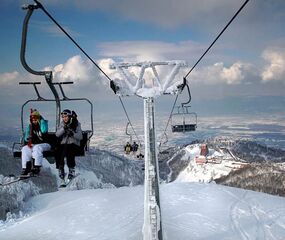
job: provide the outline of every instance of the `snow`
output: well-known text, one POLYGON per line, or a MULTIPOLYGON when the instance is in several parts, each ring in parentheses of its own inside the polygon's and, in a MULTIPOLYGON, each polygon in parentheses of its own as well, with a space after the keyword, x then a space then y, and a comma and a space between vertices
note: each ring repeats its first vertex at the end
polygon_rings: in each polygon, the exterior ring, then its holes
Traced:
MULTIPOLYGON (((140 183, 141 176, 134 165, 127 162, 127 159, 117 159, 110 157, 110 153, 96 151, 84 159, 77 159, 77 170, 81 175, 64 191, 43 194, 32 197, 31 192, 37 188, 32 182, 15 184, 14 188, 24 194, 17 197, 11 201, 18 201, 21 210, 18 215, 8 214, 6 222, 0 222, 0 240, 19 239, 27 240, 40 239, 66 239, 70 240, 97 239, 113 239, 143 239, 142 234, 144 207, 144 191, 143 186, 130 187, 140 183), (115 188, 115 183, 128 187, 115 188), (125 179, 124 183, 118 183, 120 179, 125 179), (93 189, 98 187, 103 189, 93 189)), ((235 162, 228 152, 214 150, 210 148, 208 157, 216 157, 222 159, 222 164, 215 164, 197 165, 194 160, 196 156, 200 154, 200 145, 196 144, 185 148, 184 158, 190 159, 189 165, 178 176, 175 182, 161 185, 160 192, 163 240, 196 239, 231 239, 236 240, 265 239, 284 239, 285 233, 285 198, 217 185, 212 180, 221 175, 226 175, 233 170, 232 166, 235 162)), ((44 164, 44 168, 50 168, 51 172, 56 176, 54 165, 44 164)), ((185 141, 187 137, 183 139, 180 135, 181 141, 185 141)))
POLYGON ((183 83, 181 79, 175 79, 178 74, 181 67, 186 67, 187 65, 186 61, 172 60, 174 61, 158 62, 153 62, 149 61, 133 63, 114 63, 110 65, 110 69, 115 69, 120 73, 121 79, 117 77, 114 81, 119 88, 118 95, 123 96, 137 95, 143 98, 154 98, 159 96, 163 94, 176 94, 178 90, 177 86, 183 83), (158 66, 162 66, 166 65, 171 68, 172 68, 169 72, 165 78, 160 77, 156 68, 158 66), (137 75, 130 71, 129 67, 137 67, 137 75), (148 68, 152 73, 150 74, 145 74, 148 68))
MULTIPOLYGON (((284 198, 269 195, 261 193, 211 184, 199 183, 176 183, 162 184, 160 193, 161 203, 163 240, 206 239, 216 240, 227 239, 257 239, 261 240, 282 239, 285 235, 285 203, 284 198)), ((143 211, 143 186, 125 187, 114 189, 83 190, 58 192, 43 194, 33 197, 25 205, 22 218, 0 225, 0 239, 5 240, 19 239, 23 240, 50 239, 70 240, 74 239, 79 240, 92 239, 109 240, 138 240, 142 239, 143 211)))

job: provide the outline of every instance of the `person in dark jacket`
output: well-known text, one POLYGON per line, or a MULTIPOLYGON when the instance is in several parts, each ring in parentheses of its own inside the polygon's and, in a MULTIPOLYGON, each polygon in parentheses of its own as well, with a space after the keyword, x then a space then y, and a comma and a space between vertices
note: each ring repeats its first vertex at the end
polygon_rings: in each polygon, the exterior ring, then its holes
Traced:
POLYGON ((138 150, 139 145, 134 141, 132 146, 132 150, 133 152, 137 152, 138 150))
POLYGON ((79 149, 80 144, 80 140, 84 137, 82 135, 81 124, 78 122, 76 112, 66 109, 61 113, 62 121, 55 135, 60 139, 60 144, 57 150, 56 157, 56 166, 59 171, 59 177, 64 180, 65 176, 65 172, 64 167, 65 164, 64 159, 66 156, 66 160, 69 170, 68 179, 71 180, 75 175, 75 157, 76 153, 79 149))
POLYGON ((25 132, 24 139, 25 146, 22 149, 22 172, 20 177, 24 178, 29 176, 32 174, 37 175, 39 174, 43 159, 43 151, 47 151, 51 148, 50 144, 46 143, 46 135, 48 131, 48 121, 44 119, 36 109, 31 109, 30 119, 30 123, 27 127, 25 132), (33 165, 31 161, 33 157, 34 161, 33 165))

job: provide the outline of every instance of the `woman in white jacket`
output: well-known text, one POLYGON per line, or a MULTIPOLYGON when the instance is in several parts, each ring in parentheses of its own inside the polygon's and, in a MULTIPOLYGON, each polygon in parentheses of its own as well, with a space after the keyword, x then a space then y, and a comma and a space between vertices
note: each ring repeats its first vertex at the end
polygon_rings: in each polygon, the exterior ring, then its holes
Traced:
POLYGON ((67 109, 61 112, 62 121, 60 126, 56 132, 56 136, 60 139, 60 144, 57 150, 56 157, 56 166, 59 171, 59 177, 64 180, 65 176, 64 165, 65 165, 64 158, 66 158, 67 165, 69 169, 68 179, 72 179, 75 175, 75 157, 76 153, 79 149, 80 144, 80 140, 84 137, 82 135, 81 124, 78 122, 76 113, 67 109))

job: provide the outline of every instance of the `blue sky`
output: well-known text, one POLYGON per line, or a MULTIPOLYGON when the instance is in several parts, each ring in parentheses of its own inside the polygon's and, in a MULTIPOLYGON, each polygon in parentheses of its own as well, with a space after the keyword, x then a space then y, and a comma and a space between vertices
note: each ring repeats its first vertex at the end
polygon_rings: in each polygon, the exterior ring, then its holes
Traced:
MULTIPOLYGON (((132 0, 67 1, 61 0, 41 0, 42 3, 49 12, 78 42, 87 52, 112 78, 116 75, 107 68, 112 61, 133 62, 155 60, 186 60, 189 64, 189 70, 229 20, 244 2, 239 0, 146 0, 142 1, 132 0)), ((247 106, 247 111, 254 108, 269 111, 272 105, 283 106, 285 94, 285 34, 284 30, 285 14, 285 2, 281 0, 270 1, 262 0, 251 0, 189 77, 192 96, 192 106, 199 113, 199 108, 203 110, 203 114, 207 112, 205 105, 209 105, 209 112, 212 112, 211 103, 218 108, 220 112, 230 112, 229 102, 235 102, 238 110, 234 113, 242 113, 243 106, 247 106), (269 98, 268 104, 264 104, 266 98, 269 98)), ((108 82, 89 61, 56 27, 41 10, 36 10, 31 19, 28 39, 27 62, 36 69, 53 69, 55 81, 74 81, 75 85, 66 89, 67 95, 79 97, 83 95, 90 98, 101 115, 117 107, 117 99, 108 87, 108 82)), ((25 3, 33 4, 33 1, 13 0, 2 0, 0 4, 1 12, 0 18, 1 36, 0 52, 2 57, 0 68, 0 89, 1 125, 5 120, 5 116, 18 118, 21 104, 33 95, 32 89, 18 85, 18 81, 44 81, 39 77, 30 76, 22 67, 19 60, 22 24, 26 12, 20 8, 25 3)), ((163 97, 164 110, 173 102, 173 97, 163 97)), ((47 87, 43 85, 39 89, 44 96, 49 96, 47 87)), ((125 101, 140 102, 133 97, 125 101)), ((276 111, 284 111, 280 106, 276 111)))

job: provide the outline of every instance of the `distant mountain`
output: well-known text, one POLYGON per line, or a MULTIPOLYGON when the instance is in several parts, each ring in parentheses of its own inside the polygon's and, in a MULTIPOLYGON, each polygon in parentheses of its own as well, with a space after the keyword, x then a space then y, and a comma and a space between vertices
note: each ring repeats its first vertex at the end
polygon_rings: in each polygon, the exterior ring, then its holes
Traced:
POLYGON ((255 191, 267 193, 275 195, 284 196, 285 198, 285 164, 270 163, 268 162, 266 163, 252 163, 244 168, 232 172, 227 175, 215 180, 216 183, 221 184, 228 186, 241 188, 255 191))

